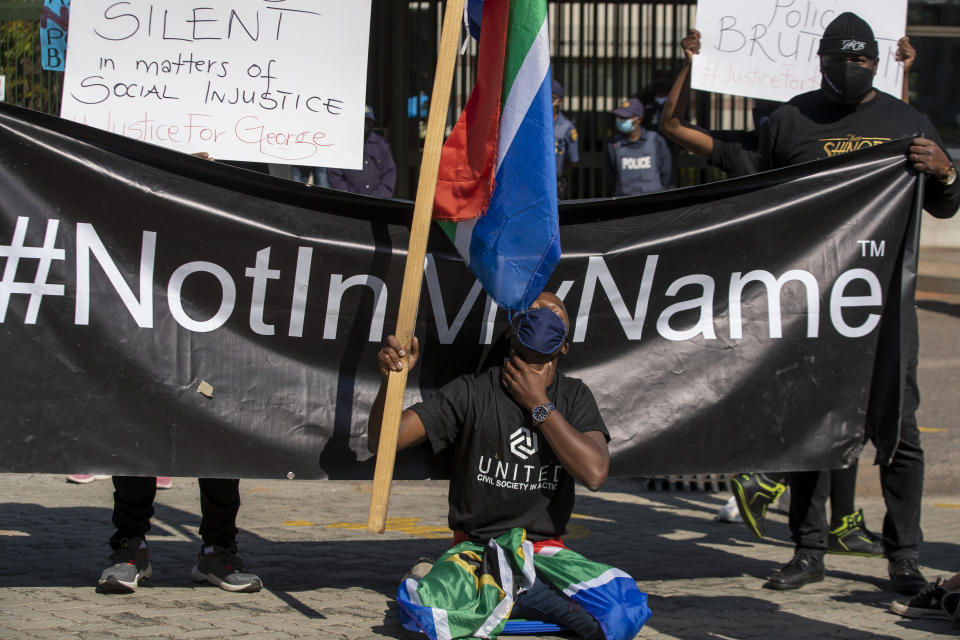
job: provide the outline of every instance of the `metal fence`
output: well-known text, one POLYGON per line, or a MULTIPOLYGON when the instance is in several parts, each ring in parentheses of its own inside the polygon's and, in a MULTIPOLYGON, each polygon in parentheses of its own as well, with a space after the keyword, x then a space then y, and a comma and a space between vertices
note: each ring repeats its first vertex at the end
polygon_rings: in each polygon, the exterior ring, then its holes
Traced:
MULTIPOLYGON (((683 59, 678 43, 694 23, 696 7, 690 0, 659 1, 627 0, 600 2, 585 0, 548 0, 553 75, 565 88, 563 111, 578 127, 581 161, 570 177, 570 198, 606 196, 604 162, 607 141, 613 133, 613 117, 608 113, 624 98, 637 96, 650 86, 656 69, 678 72, 683 59)), ((405 15, 392 14, 391 25, 405 24, 404 35, 383 32, 370 50, 389 45, 393 61, 406 55, 408 83, 402 95, 379 94, 381 98, 403 102, 419 93, 430 94, 444 0, 409 1, 405 15)), ((743 98, 691 92, 689 120, 711 129, 750 128, 748 115, 752 101, 743 98)), ((400 168, 401 181, 414 183, 426 118, 418 116, 410 124, 393 119, 387 128, 400 168)), ((449 121, 452 125, 469 95, 476 69, 476 45, 471 42, 457 62, 449 121)), ((675 185, 697 184, 723 177, 719 171, 710 168, 699 158, 679 152, 675 156, 675 185)), ((375 68, 370 79, 372 88, 377 78, 396 70, 375 68)))

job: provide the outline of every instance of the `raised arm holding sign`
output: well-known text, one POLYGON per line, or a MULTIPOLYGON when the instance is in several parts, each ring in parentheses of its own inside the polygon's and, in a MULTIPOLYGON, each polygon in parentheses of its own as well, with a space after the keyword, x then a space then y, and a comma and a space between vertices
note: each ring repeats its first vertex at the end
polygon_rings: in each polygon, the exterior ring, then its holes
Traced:
POLYGON ((762 0, 699 0, 697 6, 697 27, 704 36, 701 54, 694 59, 691 80, 694 89, 784 102, 797 94, 817 89, 820 85, 817 48, 825 27, 843 11, 852 11, 863 17, 873 26, 878 44, 878 70, 875 82, 876 88, 899 97, 901 92, 902 67, 897 58, 898 41, 905 31, 907 0, 874 1, 870 0, 848 0, 840 9, 834 0, 762 0))

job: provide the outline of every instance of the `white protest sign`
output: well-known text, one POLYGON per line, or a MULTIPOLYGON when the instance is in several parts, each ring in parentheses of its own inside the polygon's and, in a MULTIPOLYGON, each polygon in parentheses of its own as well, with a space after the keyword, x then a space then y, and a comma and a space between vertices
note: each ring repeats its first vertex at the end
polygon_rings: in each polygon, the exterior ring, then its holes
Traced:
POLYGON ((201 3, 130 0, 72 0, 61 116, 136 139, 189 153, 203 151, 222 159, 360 169, 362 164, 366 77, 371 0, 205 0, 201 3))
POLYGON ((897 41, 905 35, 907 0, 737 0, 698 0, 696 26, 702 35, 701 53, 694 58, 690 85, 695 89, 785 102, 796 95, 821 88, 821 78, 817 49, 825 27, 842 12, 850 11, 860 16, 871 26, 879 47, 879 66, 873 86, 897 97, 901 97, 902 65, 895 60, 897 41))

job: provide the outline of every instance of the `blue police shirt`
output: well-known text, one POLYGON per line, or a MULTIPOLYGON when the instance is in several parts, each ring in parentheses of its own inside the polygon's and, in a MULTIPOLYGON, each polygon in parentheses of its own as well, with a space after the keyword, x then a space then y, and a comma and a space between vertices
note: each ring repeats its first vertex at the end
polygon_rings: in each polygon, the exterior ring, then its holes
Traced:
POLYGON ((558 176, 562 175, 564 168, 567 163, 579 163, 578 135, 576 128, 570 120, 561 112, 554 122, 555 146, 557 173, 558 176))
POLYGON ((620 135, 615 136, 608 145, 607 169, 608 177, 608 188, 612 188, 611 195, 618 196, 636 195, 660 191, 669 183, 672 168, 670 152, 664 138, 655 132, 644 129, 639 139, 633 142, 620 135))

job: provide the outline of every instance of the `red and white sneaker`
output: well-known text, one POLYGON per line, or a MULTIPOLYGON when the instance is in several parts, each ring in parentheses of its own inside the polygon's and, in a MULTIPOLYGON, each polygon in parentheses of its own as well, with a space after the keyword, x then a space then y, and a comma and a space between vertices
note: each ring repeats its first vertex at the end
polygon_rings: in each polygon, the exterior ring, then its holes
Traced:
POLYGON ((65 480, 69 483, 82 484, 87 484, 97 480, 103 480, 112 478, 108 475, 77 474, 72 475, 67 475, 65 480))
POLYGON ((161 490, 172 489, 172 478, 168 477, 156 477, 156 488, 161 490))

